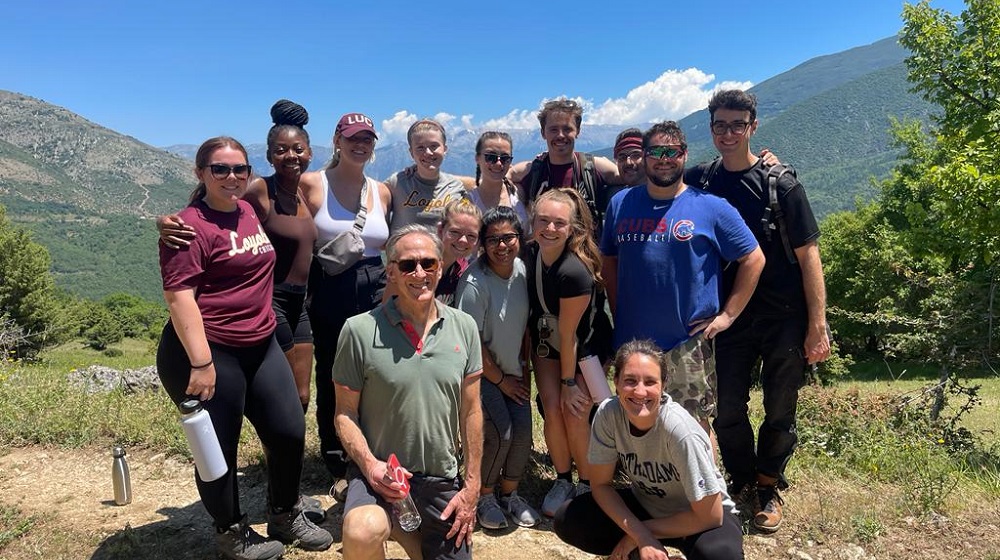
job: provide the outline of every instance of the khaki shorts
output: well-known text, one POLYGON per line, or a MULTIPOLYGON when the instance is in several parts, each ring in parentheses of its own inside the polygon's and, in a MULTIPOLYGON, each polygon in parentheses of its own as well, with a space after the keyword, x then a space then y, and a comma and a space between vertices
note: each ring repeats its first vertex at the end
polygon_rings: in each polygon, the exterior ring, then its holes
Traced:
POLYGON ((666 391, 674 401, 680 404, 694 417, 700 420, 707 420, 715 416, 717 403, 717 382, 714 351, 714 341, 705 339, 699 335, 679 345, 667 353, 666 391))

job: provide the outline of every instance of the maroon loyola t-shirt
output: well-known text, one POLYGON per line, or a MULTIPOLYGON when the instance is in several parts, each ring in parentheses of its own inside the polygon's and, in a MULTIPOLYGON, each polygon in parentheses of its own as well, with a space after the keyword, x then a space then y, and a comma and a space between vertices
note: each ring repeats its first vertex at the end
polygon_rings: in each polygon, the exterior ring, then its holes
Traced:
POLYGON ((271 336, 275 328, 275 315, 271 305, 275 259, 273 248, 254 211, 248 203, 240 200, 236 212, 218 212, 199 201, 178 213, 182 219, 196 230, 197 236, 189 247, 176 250, 160 243, 160 265, 164 291, 195 290, 195 297, 202 315, 206 337, 210 341, 229 346, 250 346, 261 342, 271 336))

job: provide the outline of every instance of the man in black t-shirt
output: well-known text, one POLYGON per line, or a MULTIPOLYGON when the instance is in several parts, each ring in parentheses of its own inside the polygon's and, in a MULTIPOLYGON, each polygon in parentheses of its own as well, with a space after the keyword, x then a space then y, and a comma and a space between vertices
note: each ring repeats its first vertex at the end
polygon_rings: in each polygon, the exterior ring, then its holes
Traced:
MULTIPOLYGON (((730 494, 750 508, 754 526, 761 531, 774 533, 782 523, 782 500, 777 490, 788 487, 783 473, 797 443, 795 421, 798 391, 804 381, 806 366, 824 361, 831 353, 825 313, 825 287, 817 242, 820 232, 805 192, 793 173, 785 173, 777 179, 776 192, 780 213, 769 207, 768 168, 750 150, 750 139, 757 129, 755 96, 739 90, 718 91, 709 102, 713 143, 721 155, 721 164, 704 164, 687 171, 687 184, 703 184, 707 190, 733 204, 753 232, 765 254, 766 263, 755 292, 745 310, 731 327, 716 338, 716 362, 718 385, 718 415, 713 423, 724 465, 730 477, 730 494), (761 379, 765 417, 759 429, 756 446, 747 408, 754 365, 762 360, 761 379)), ((722 290, 730 291, 738 264, 733 262, 726 271, 722 290)))

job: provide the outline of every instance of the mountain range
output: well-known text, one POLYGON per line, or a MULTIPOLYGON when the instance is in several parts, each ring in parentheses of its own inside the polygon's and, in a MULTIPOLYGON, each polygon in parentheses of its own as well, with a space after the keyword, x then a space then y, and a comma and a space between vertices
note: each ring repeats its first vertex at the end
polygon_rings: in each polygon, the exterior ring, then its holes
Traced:
MULTIPOLYGON (((19 93, 0 91, 0 203, 6 206, 11 220, 32 230, 36 239, 49 248, 58 284, 82 296, 99 298, 119 290, 157 300, 160 296, 155 229, 149 218, 183 206, 194 183, 191 164, 196 145, 181 145, 158 148, 95 124, 65 109, 19 93)), ((885 175, 898 156, 888 132, 893 118, 927 119, 935 108, 909 91, 904 60, 907 52, 891 37, 872 44, 813 59, 757 85, 751 90, 758 96, 760 126, 753 142, 755 148, 767 147, 796 168, 819 216, 853 206, 856 197, 867 198, 873 193, 872 178, 885 175)), ((474 175, 474 146, 480 131, 462 130, 449 134, 449 152, 442 169, 457 174, 474 175)), ((680 123, 688 138, 691 164, 714 157, 705 110, 686 116, 680 123)), ((411 163, 405 141, 380 145, 367 173, 381 180, 411 163)), ((615 137, 626 125, 584 125, 576 149, 609 156, 615 137)), ((514 139, 515 160, 529 159, 546 148, 537 129, 508 131, 514 139)), ((314 170, 329 159, 330 149, 317 140, 333 132, 309 130, 314 139, 314 170)), ((250 161, 261 174, 269 173, 263 144, 249 143, 250 161)))

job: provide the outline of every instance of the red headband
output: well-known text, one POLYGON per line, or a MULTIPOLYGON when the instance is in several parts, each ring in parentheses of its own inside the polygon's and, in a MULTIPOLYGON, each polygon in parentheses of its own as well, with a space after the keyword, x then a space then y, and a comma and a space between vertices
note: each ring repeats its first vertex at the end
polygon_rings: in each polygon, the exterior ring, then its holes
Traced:
POLYGON ((614 156, 616 157, 622 152, 633 149, 642 150, 642 138, 631 136, 621 139, 615 146, 613 152, 614 156))

